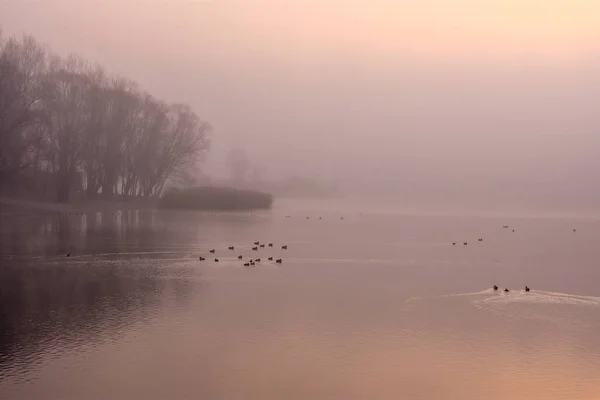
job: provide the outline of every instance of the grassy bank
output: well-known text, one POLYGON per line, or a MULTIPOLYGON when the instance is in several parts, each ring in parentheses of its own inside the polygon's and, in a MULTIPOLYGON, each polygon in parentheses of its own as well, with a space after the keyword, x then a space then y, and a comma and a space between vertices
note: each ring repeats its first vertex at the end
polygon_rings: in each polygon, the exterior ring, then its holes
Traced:
POLYGON ((160 200, 158 204, 160 208, 175 209, 216 210, 244 210, 267 209, 271 208, 273 201, 273 196, 267 193, 249 190, 245 190, 223 187, 196 187, 187 189, 177 189, 169 190, 160 200))

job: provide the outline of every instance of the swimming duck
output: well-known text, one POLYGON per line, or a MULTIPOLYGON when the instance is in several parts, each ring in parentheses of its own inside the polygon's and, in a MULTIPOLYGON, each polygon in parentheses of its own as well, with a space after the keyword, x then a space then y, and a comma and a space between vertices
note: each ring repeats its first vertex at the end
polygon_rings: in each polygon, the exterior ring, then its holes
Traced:
POLYGON ((253 247, 252 249, 253 251, 257 251, 258 249, 258 247, 253 247))
POLYGON ((242 254, 241 256, 240 254, 238 257, 239 260, 242 260, 243 258, 242 254))
POLYGON ((269 243, 268 245, 269 247, 273 247, 273 243, 269 243))
POLYGON ((68 254, 67 252, 66 257, 70 257, 71 256, 69 252, 68 254))
POLYGON ((273 261, 273 257, 269 257, 268 259, 269 261, 273 261))
POLYGON ((509 289, 505 288, 504 291, 506 293, 510 292, 509 291, 509 289))
POLYGON ((494 285, 493 288, 494 291, 497 291, 498 290, 498 286, 496 285, 494 285))
POLYGON ((281 264, 282 263, 282 259, 278 259, 277 258, 276 263, 281 264))
POLYGON ((466 246, 468 245, 468 242, 463 242, 463 245, 466 246))
POLYGON ((525 292, 529 292, 530 290, 531 289, 527 286, 525 286, 525 292))
POLYGON ((261 244, 260 247, 263 248, 265 247, 265 244, 261 244))
POLYGON ((455 246, 456 244, 456 242, 453 242, 452 245, 455 246))
POLYGON ((255 261, 255 262, 260 263, 261 261, 260 257, 259 259, 258 257, 255 261))
POLYGON ((215 258, 214 262, 219 262, 219 259, 217 258, 215 258))
POLYGON ((205 261, 206 259, 204 257, 200 256, 199 259, 199 261, 205 261))
POLYGON ((479 242, 483 242, 483 238, 479 238, 478 241, 479 242))
POLYGON ((210 251, 209 249, 209 252, 214 254, 215 253, 215 249, 211 249, 210 251))
POLYGON ((260 242, 258 241, 253 242, 254 245, 259 245, 260 242))
POLYGON ((245 263, 244 265, 245 267, 249 267, 250 265, 250 263, 245 263))
POLYGON ((283 245, 282 248, 283 250, 287 250, 288 248, 288 246, 287 245, 283 245))
POLYGON ((234 250, 234 246, 231 246, 227 248, 230 250, 234 250))

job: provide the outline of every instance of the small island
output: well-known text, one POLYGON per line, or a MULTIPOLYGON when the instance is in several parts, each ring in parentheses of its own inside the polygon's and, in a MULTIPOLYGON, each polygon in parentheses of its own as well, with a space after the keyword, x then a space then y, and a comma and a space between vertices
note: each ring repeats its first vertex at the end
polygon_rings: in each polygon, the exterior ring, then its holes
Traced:
POLYGON ((270 209, 273 203, 273 195, 266 193, 252 190, 238 189, 228 187, 206 186, 181 189, 173 188, 168 190, 160 199, 158 203, 159 208, 168 209, 203 210, 219 210, 226 211, 245 210, 270 209))

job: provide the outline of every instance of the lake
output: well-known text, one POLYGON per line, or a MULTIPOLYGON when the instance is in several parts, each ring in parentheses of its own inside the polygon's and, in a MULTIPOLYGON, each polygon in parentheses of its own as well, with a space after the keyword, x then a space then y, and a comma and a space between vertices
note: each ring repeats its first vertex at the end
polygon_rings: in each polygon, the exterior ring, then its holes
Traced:
POLYGON ((592 217, 407 212, 396 208, 331 201, 279 201, 273 210, 253 213, 223 213, 143 211, 43 215, 4 213, 0 223, 0 399, 228 399, 600 399, 600 219, 592 217), (275 244, 253 252, 253 241, 275 244), (262 258, 254 267, 244 267, 247 258, 262 258), (267 257, 282 258, 282 264, 267 261, 267 257))

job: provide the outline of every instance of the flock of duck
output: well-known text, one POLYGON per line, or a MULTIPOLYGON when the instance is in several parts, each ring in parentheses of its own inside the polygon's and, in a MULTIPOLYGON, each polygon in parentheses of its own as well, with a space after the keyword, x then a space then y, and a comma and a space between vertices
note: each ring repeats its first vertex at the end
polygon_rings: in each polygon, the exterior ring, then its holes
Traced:
MULTIPOLYGON (((268 247, 273 249, 274 245, 272 242, 266 243, 262 243, 256 240, 251 248, 252 251, 259 251, 259 249, 268 247)), ((257 263, 261 263, 261 258, 250 258, 243 265, 246 267, 254 267, 257 263)), ((274 262, 277 264, 282 264, 284 260, 280 258, 276 259, 273 257, 268 257, 267 260, 274 262)), ((235 251, 235 246, 228 246, 228 251, 235 251)), ((198 261, 206 261, 207 257, 200 256, 198 261)), ((216 254, 216 249, 211 249, 208 251, 212 254, 216 254)), ((244 261, 244 256, 240 254, 237 258, 240 260, 244 261)), ((283 244, 281 247, 282 250, 287 250, 288 246, 283 244)), ((219 258, 215 257, 213 261, 218 263, 220 262, 219 258)), ((289 215, 286 215, 285 218, 293 218, 289 215)), ((306 220, 311 219, 307 215, 306 220)), ((340 217, 340 220, 344 220, 344 217, 340 217)), ((321 220, 324 218, 320 217, 317 219, 321 220)))
MULTIPOLYGON (((530 288, 527 286, 525 286, 524 291, 526 292, 530 292, 530 288)), ((494 291, 498 291, 499 289, 497 285, 494 285, 493 288, 494 291)), ((503 291, 506 293, 510 292, 511 291, 507 288, 506 287, 503 291)))
MULTIPOLYGON (((273 248, 274 246, 273 242, 266 243, 262 243, 258 241, 253 242, 253 246, 250 250, 258 252, 262 248, 267 248, 265 247, 273 248)), ((250 258, 243 265, 246 267, 254 267, 258 263, 262 262, 261 258, 250 258)), ((280 258, 276 259, 273 257, 268 257, 267 260, 269 261, 273 261, 277 264, 282 264, 283 260, 280 258)), ((205 261, 208 259, 206 257, 200 256, 198 261, 205 261)), ((208 253, 216 254, 216 249, 210 249, 208 253)), ((234 251, 236 246, 229 246, 228 249, 230 251, 234 251)), ((244 256, 240 254, 237 258, 240 260, 244 261, 244 256)), ((287 250, 288 246, 283 244, 281 247, 282 250, 287 250)), ((213 262, 220 262, 219 258, 215 257, 213 262)))

